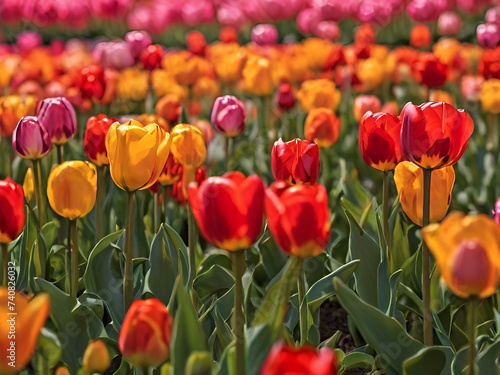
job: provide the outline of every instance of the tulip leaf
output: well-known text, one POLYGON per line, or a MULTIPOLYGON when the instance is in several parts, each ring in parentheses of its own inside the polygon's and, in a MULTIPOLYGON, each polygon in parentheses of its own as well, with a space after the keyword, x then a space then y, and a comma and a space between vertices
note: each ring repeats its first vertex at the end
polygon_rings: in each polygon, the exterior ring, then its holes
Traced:
POLYGON ((28 271, 29 277, 29 284, 31 285, 31 289, 34 290, 35 289, 35 285, 33 281, 35 277, 45 278, 46 274, 47 256, 47 249, 42 235, 38 232, 36 241, 34 242, 32 247, 28 271))
POLYGON ((353 320, 364 339, 378 354, 380 362, 389 375, 399 375, 403 373, 403 362, 414 355, 425 346, 411 337, 399 323, 398 321, 393 318, 388 316, 373 306, 363 301, 349 288, 338 278, 334 278, 334 284, 340 303, 353 320))
POLYGON ((378 306, 377 297, 378 293, 377 289, 378 269, 380 262, 380 250, 377 244, 364 230, 360 228, 357 222, 348 210, 344 210, 349 222, 350 231, 349 242, 349 249, 348 258, 351 260, 361 260, 359 265, 354 272, 356 289, 362 300, 367 302, 373 306, 378 306))
POLYGON ((220 296, 226 293, 234 284, 234 278, 228 270, 219 265, 214 265, 207 271, 197 275, 193 283, 193 287, 199 297, 203 300, 215 294, 215 295, 220 296))
POLYGON ((478 354, 477 359, 477 363, 479 370, 478 374, 485 375, 498 375, 498 359, 500 355, 500 341, 496 341, 496 342, 489 346, 485 350, 478 354))
POLYGON ((425 372, 432 374, 437 374, 446 375, 450 374, 451 362, 454 357, 453 351, 448 347, 425 347, 413 356, 405 361, 403 366, 404 370, 404 375, 420 375, 425 372))
POLYGON ((306 294, 309 308, 313 311, 318 309, 324 301, 335 295, 335 290, 332 282, 334 277, 340 277, 344 282, 348 282, 361 260, 354 260, 340 267, 331 273, 319 280, 310 287, 306 294))
POLYGON ((47 373, 49 368, 53 368, 59 361, 62 351, 61 343, 56 333, 43 326, 37 340, 37 345, 35 353, 32 359, 32 363, 34 368, 38 368, 36 364, 43 360, 43 364, 47 366, 47 373))
POLYGON ((344 357, 341 362, 342 368, 345 370, 343 371, 355 368, 368 368, 372 370, 372 371, 376 369, 375 358, 368 354, 360 352, 351 352, 344 357))
POLYGON ((222 317, 220 312, 215 303, 211 313, 215 322, 216 329, 215 329, 219 344, 219 345, 223 352, 231 343, 234 339, 234 335, 231 330, 229 326, 222 317))
POLYGON ((44 279, 39 278, 35 278, 34 281, 39 290, 48 294, 51 302, 50 311, 50 316, 54 324, 58 330, 58 337, 61 343, 62 351, 61 359, 69 368, 72 373, 76 373, 81 366, 80 361, 84 353, 89 341, 95 339, 100 336, 104 329, 103 323, 95 314, 92 310, 81 304, 74 298, 65 293, 44 279))
POLYGON ((287 262, 287 258, 284 252, 280 250, 274 239, 268 230, 264 232, 264 233, 258 243, 258 248, 262 258, 261 264, 265 272, 269 279, 274 278, 283 268, 287 262))
POLYGON ((259 374, 259 370, 268 354, 275 340, 271 326, 268 324, 263 324, 254 326, 248 329, 246 333, 247 341, 247 369, 249 375, 255 375, 259 374))

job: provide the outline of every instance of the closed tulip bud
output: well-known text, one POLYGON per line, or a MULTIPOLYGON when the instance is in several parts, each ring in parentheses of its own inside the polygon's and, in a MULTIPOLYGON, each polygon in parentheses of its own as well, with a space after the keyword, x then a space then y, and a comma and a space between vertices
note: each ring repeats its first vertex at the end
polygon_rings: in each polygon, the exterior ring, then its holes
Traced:
POLYGON ((25 116, 31 116, 35 115, 37 102, 36 97, 29 95, 24 96, 14 95, 10 95, 6 96, 0 97, 0 137, 10 137, 17 125, 20 119, 25 116))
POLYGON ((297 93, 297 98, 305 111, 310 111, 316 108, 327 108, 335 111, 340 101, 341 96, 340 92, 336 88, 335 83, 327 79, 316 79, 314 80, 307 80, 303 82, 300 89, 297 93))
POLYGON ((133 56, 136 57, 147 47, 152 44, 152 40, 150 36, 147 32, 143 31, 131 31, 126 33, 124 38, 128 45, 133 56))
POLYGON ((467 101, 476 102, 480 99, 480 92, 482 91, 482 87, 485 80, 482 76, 477 75, 464 75, 461 80, 460 87, 461 93, 467 101))
POLYGON ((167 94, 159 99, 155 107, 155 111, 158 115, 163 117, 169 122, 173 124, 177 123, 182 111, 181 102, 178 96, 171 94, 167 94))
POLYGON ((95 204, 97 189, 97 175, 95 166, 89 162, 81 161, 69 161, 64 162, 53 168, 49 176, 47 187, 47 194, 49 202, 52 208, 57 214, 70 220, 85 216, 91 211, 95 204))
POLYGON ((430 169, 438 169, 456 163, 464 153, 474 128, 474 124, 470 116, 462 109, 457 110, 449 104, 442 102, 429 102, 418 106, 409 103, 404 107, 400 116, 402 119, 401 142, 402 151, 405 158, 423 168, 430 169))
POLYGON ((486 24, 481 24, 477 26, 476 33, 478 43, 481 47, 486 48, 495 48, 498 44, 500 40, 500 30, 498 25, 493 23, 488 23, 486 24))
POLYGON ((289 187, 283 180, 273 183, 266 191, 265 206, 269 229, 279 246, 284 252, 303 259, 316 256, 322 253, 330 237, 330 214, 328 208, 328 197, 325 187, 319 184, 311 185, 296 185, 289 187))
POLYGON ((330 108, 316 108, 310 111, 306 119, 304 134, 306 139, 310 142, 316 143, 319 147, 326 148, 337 142, 339 136, 341 123, 340 120, 330 108))
POLYGON ((26 172, 23 184, 23 192, 27 202, 30 202, 34 192, 34 177, 32 168, 28 168, 27 172, 26 172))
POLYGON ((494 220, 485 215, 475 215, 467 216, 458 212, 453 212, 440 224, 432 224, 422 229, 422 236, 434 256, 441 275, 441 279, 453 293, 462 298, 486 298, 496 292, 500 275, 500 229, 494 220))
POLYGON ((160 68, 163 56, 163 49, 160 45, 152 44, 148 46, 140 53, 139 58, 142 64, 142 67, 147 70, 151 70, 155 69, 160 68))
POLYGON ((235 97, 230 95, 227 95, 216 98, 211 115, 211 122, 215 130, 227 137, 234 137, 240 134, 245 130, 246 110, 242 102, 235 97))
POLYGON ((170 358, 170 348, 173 320, 166 306, 159 300, 155 298, 144 300, 134 300, 126 315, 121 328, 118 341, 118 347, 125 358, 135 365, 142 368, 157 367, 170 358))
MULTIPOLYGON (((236 29, 234 27, 230 26, 225 26, 220 29, 219 35, 219 39, 224 43, 237 43, 238 41, 238 33, 236 29)), ((219 17, 219 12, 218 15, 219 17)))
POLYGON ((0 315, 6 317, 11 313, 8 303, 14 299, 16 316, 15 317, 15 348, 14 352, 15 361, 9 359, 11 343, 12 340, 7 333, 7 320, 1 324, 5 334, 0 335, 0 347, 4 352, 0 359, 0 373, 5 375, 10 374, 17 374, 27 365, 34 353, 39 333, 49 315, 50 309, 50 300, 49 295, 42 293, 31 299, 22 293, 17 293, 13 296, 12 291, 5 287, 0 287, 0 315))
POLYGON ((37 116, 40 122, 48 131, 52 141, 55 145, 60 145, 64 144, 75 136, 77 129, 77 120, 75 110, 69 101, 63 97, 59 97, 55 98, 49 98, 45 99, 39 103, 37 111, 37 116))
POLYGON ((103 114, 98 114, 100 115, 90 117, 87 122, 87 126, 85 132, 83 148, 87 156, 92 162, 98 166, 106 165, 109 164, 105 145, 105 141, 107 133, 112 124, 117 120, 113 118, 109 118, 103 114))
POLYGON ((275 26, 270 24, 260 24, 253 27, 251 34, 251 38, 252 42, 256 44, 261 46, 272 45, 276 44, 278 38, 278 34, 277 30, 275 26))
POLYGON ((4 180, 0 180, 0 243, 8 244, 17 238, 21 233, 24 227, 25 220, 24 203, 23 190, 21 186, 13 181, 9 177, 4 180))
POLYGON ((271 61, 264 57, 252 55, 248 57, 242 72, 243 83, 242 83, 244 91, 252 95, 261 96, 271 95, 274 88, 271 65, 271 61))
POLYGON ((48 131, 35 116, 26 116, 21 119, 13 133, 12 141, 13 147, 15 150, 21 157, 34 160, 39 159, 46 155, 52 149, 52 142, 48 131))
POLYGON ((212 244, 227 251, 237 251, 245 249, 252 245, 261 234, 264 217, 264 193, 265 187, 260 177, 256 175, 246 177, 240 172, 230 172, 221 177, 210 177, 199 185, 191 184, 189 188, 189 202, 203 237, 212 244))
POLYGON ((189 51, 196 55, 203 56, 205 55, 205 51, 207 44, 205 36, 200 32, 198 31, 193 31, 188 34, 188 35, 186 39, 186 43, 189 51))
POLYGON ((359 128, 359 148, 364 161, 368 165, 378 170, 386 172, 394 169, 402 158, 402 153, 400 144, 401 122, 398 117, 387 113, 373 113, 369 111, 362 118, 359 128))
POLYGON ((456 13, 452 11, 447 11, 440 14, 437 24, 438 34, 445 36, 449 36, 457 34, 460 30, 462 25, 462 20, 460 16, 456 13))
POLYGON ((332 21, 327 21, 323 20, 316 24, 312 24, 310 28, 313 34, 321 38, 326 39, 333 41, 337 40, 340 36, 340 29, 336 22, 332 21))
POLYGON ((105 142, 110 166, 110 173, 116 185, 122 189, 129 192, 146 189, 156 182, 164 167, 169 154, 170 142, 169 134, 164 131, 158 124, 151 124, 144 126, 139 122, 131 119, 128 123, 122 124, 115 122, 110 128, 106 136, 105 142))
POLYGON ((432 39, 432 35, 430 30, 428 26, 424 24, 416 24, 413 28, 410 34, 410 45, 416 48, 426 48, 430 46, 432 39))
MULTIPOLYGON (((423 169, 412 163, 407 161, 403 161, 396 166, 394 177, 402 208, 411 221, 421 226, 423 222, 423 169)), ((446 214, 451 201, 451 196, 455 178, 455 173, 452 166, 433 170, 431 180, 430 213, 429 217, 431 222, 436 222, 442 220, 446 214)))
POLYGON ((371 111, 372 113, 376 113, 381 111, 381 103, 380 99, 376 96, 372 95, 360 95, 355 98, 353 106, 354 113, 354 117, 356 121, 360 121, 363 116, 364 116, 366 112, 371 111))
POLYGON ((283 83, 279 86, 278 91, 278 95, 277 99, 278 107, 283 111, 288 110, 294 107, 295 105, 295 99, 292 85, 288 83, 283 83))
POLYGON ((99 373, 104 373, 109 367, 111 363, 108 350, 106 346, 102 340, 98 339, 89 343, 85 351, 83 359, 83 367, 84 371, 88 374, 99 373))
POLYGON ((483 111, 495 114, 500 113, 500 79, 487 79, 482 85, 479 95, 479 97, 483 111))
POLYGON ((416 73, 419 82, 428 87, 440 87, 444 85, 448 78, 448 68, 438 60, 436 56, 432 53, 422 53, 419 58, 417 62, 414 64, 413 68, 416 73))
POLYGON ((284 143, 281 138, 273 145, 271 156, 271 163, 273 175, 275 179, 285 181, 291 185, 298 184, 303 184, 312 185, 316 183, 318 177, 320 161, 319 158, 319 148, 317 144, 297 139, 284 143))
POLYGON ((202 133, 199 129, 191 125, 185 124, 177 124, 172 130, 170 134, 171 140, 171 152, 177 162, 183 165, 196 168, 200 167, 205 160, 206 156, 206 148, 202 133))
POLYGON ((263 364, 259 374, 262 375, 291 375, 295 374, 310 375, 337 375, 336 360, 333 349, 325 348, 318 351, 311 347, 305 346, 296 348, 280 343, 276 343, 272 348, 263 364))

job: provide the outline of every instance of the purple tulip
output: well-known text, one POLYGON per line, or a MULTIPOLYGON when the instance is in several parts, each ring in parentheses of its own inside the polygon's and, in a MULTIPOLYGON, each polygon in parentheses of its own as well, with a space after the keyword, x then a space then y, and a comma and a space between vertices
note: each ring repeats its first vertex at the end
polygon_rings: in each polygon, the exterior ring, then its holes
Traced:
POLYGON ((211 115, 211 123, 216 130, 227 137, 233 137, 239 135, 245 130, 246 110, 242 102, 233 96, 227 95, 216 98, 211 115))
POLYGON ((272 45, 276 43, 278 38, 278 34, 277 30, 275 26, 270 24, 260 24, 255 26, 252 30, 251 35, 251 40, 256 44, 262 46, 268 45, 272 45))
POLYGON ((450 36, 448 35, 453 35, 457 34, 460 30, 462 25, 462 21, 460 16, 456 13, 452 11, 446 11, 439 16, 437 24, 438 32, 441 35, 450 36))
POLYGON ((34 160, 39 159, 46 155, 52 149, 52 144, 50 136, 47 130, 38 119, 36 116, 26 116, 21 119, 13 133, 12 142, 13 147, 18 154, 22 157, 34 160))
POLYGON ((131 53, 136 57, 147 47, 152 44, 152 40, 150 36, 147 32, 143 31, 130 31, 125 35, 125 39, 129 46, 131 53))
POLYGON ((37 115, 39 121, 47 130, 53 143, 57 145, 61 145, 72 139, 76 133, 77 127, 77 122, 75 110, 69 101, 63 97, 58 97, 54 98, 49 98, 45 99, 38 104, 37 115))
POLYGON ((499 28, 496 24, 490 23, 488 24, 481 24, 477 27, 476 32, 477 39, 480 46, 484 48, 495 48, 498 44, 500 40, 500 32, 499 28))

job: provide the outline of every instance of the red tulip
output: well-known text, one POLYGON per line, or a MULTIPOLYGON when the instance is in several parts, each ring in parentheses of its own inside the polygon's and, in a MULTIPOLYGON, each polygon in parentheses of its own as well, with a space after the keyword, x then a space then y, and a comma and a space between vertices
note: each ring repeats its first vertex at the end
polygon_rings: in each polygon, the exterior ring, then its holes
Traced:
POLYGON ((82 98, 91 99, 102 99, 105 93, 105 81, 104 72, 101 66, 96 64, 94 64, 83 68, 79 71, 75 81, 75 84, 80 90, 82 98))
POLYGON ((189 201, 202 235, 211 243, 224 250, 235 251, 246 249, 256 241, 261 232, 264 216, 264 201, 265 187, 260 177, 256 175, 246 177, 240 172, 230 172, 221 177, 210 177, 198 186, 194 184, 189 185, 189 201))
POLYGON ((307 184, 311 185, 316 183, 319 172, 319 148, 317 144, 302 140, 297 138, 285 143, 281 138, 275 142, 272 150, 271 157, 272 169, 273 175, 276 180, 282 180, 292 184, 307 184))
POLYGON ((22 231, 24 226, 25 220, 23 189, 22 186, 16 183, 9 178, 5 180, 0 180, 0 243, 10 243, 18 237, 22 231))
POLYGON ((117 121, 116 119, 108 117, 102 113, 98 115, 90 117, 87 122, 87 127, 85 130, 85 136, 83 139, 83 149, 93 164, 100 166, 109 164, 108 156, 105 143, 106 139, 106 135, 112 123, 117 121))
POLYGON ((293 87, 288 83, 283 83, 279 86, 278 91, 277 99, 278 107, 283 111, 289 110, 295 106, 295 100, 294 96, 293 87))
POLYGON ((402 120, 401 143, 402 152, 407 159, 425 169, 439 169, 456 163, 464 153, 473 130, 474 124, 470 116, 462 109, 458 110, 446 102, 429 102, 418 106, 409 103, 404 107, 400 116, 402 120))
POLYGON ((330 228, 328 204, 328 197, 325 187, 319 184, 313 185, 296 185, 290 188, 283 180, 273 183, 266 191, 265 206, 269 229, 276 240, 281 249, 285 252, 301 258, 306 258, 318 255, 323 251, 330 238, 330 228))
MULTIPOLYGON (((179 204, 183 205, 187 203, 187 199, 185 197, 183 192, 183 188, 182 179, 179 179, 172 184, 171 193, 171 197, 176 200, 179 204)), ((202 167, 198 168, 195 175, 195 179, 196 183, 201 184, 206 178, 206 169, 203 165, 202 167)), ((182 176, 182 166, 180 172, 179 178, 183 177, 182 176)))
POLYGON ((306 375, 337 375, 336 361, 333 350, 328 348, 324 348, 318 351, 306 346, 298 348, 289 347, 281 343, 277 343, 273 347, 267 357, 260 371, 260 375, 293 375, 297 374, 306 375))
POLYGON ((364 161, 370 166, 378 170, 386 172, 394 169, 401 160, 402 154, 400 143, 401 123, 400 118, 388 113, 374 113, 367 111, 361 120, 359 130, 359 148, 364 161))
POLYGON ((118 344, 120 350, 124 357, 134 364, 143 368, 154 367, 158 366, 167 360, 170 354, 170 345, 173 320, 166 306, 159 300, 155 298, 145 300, 134 300, 126 315, 119 335, 118 344))
POLYGON ((440 62, 434 54, 430 53, 421 53, 419 59, 413 67, 417 75, 419 82, 428 87, 442 87, 447 80, 448 74, 448 69, 445 65, 440 62))
POLYGON ((152 44, 148 46, 140 53, 139 58, 141 62, 144 69, 151 70, 155 69, 160 68, 163 55, 163 49, 160 45, 152 44))

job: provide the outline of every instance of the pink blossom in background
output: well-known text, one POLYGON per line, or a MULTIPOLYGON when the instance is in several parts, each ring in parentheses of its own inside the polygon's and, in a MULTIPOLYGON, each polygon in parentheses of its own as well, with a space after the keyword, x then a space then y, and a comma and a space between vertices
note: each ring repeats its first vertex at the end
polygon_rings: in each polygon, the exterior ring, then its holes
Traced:
POLYGON ((291 18, 297 15, 297 13, 307 5, 307 2, 303 0, 290 0, 286 1, 278 0, 260 0, 261 5, 265 11, 271 21, 277 21, 291 18))
POLYGON ((36 26, 39 27, 46 27, 52 25, 58 21, 58 15, 59 3, 55 0, 30 0, 22 2, 22 15, 36 26))
POLYGON ((0 3, 0 18, 3 22, 8 23, 15 23, 20 21, 22 17, 22 11, 20 2, 17 0, 2 0, 0 3))
POLYGON ((406 6, 406 12, 411 19, 417 22, 422 22, 435 21, 439 16, 447 7, 447 2, 442 0, 413 0, 406 6))
POLYGON ((20 33, 17 37, 16 42, 20 52, 23 53, 29 52, 35 48, 41 46, 43 42, 40 34, 34 31, 25 31, 20 33))
POLYGON ((144 30, 153 35, 159 34, 164 31, 167 27, 173 23, 170 19, 168 11, 170 8, 159 5, 155 3, 138 3, 127 16, 127 26, 131 29, 144 30))
POLYGON ((83 29, 87 28, 90 22, 91 16, 88 1, 83 1, 65 0, 60 2, 59 1, 58 18, 59 22, 63 23, 67 26, 78 29, 83 29))
POLYGON ((476 14, 480 12, 489 5, 490 5, 491 1, 492 0, 456 0, 456 4, 457 8, 465 12, 470 13, 476 14))
POLYGON ((340 36, 340 29, 335 21, 321 21, 316 24, 312 24, 311 29, 312 33, 317 36, 321 38, 328 39, 333 41, 337 40, 340 36))
POLYGON ((486 12, 485 17, 486 23, 491 23, 500 24, 500 6, 496 6, 496 7, 491 8, 486 12))
POLYGON ((238 4, 243 10, 248 18, 254 23, 261 23, 269 21, 269 18, 265 10, 262 6, 259 0, 248 0, 244 1, 240 1, 238 4))
POLYGON ((135 62, 134 58, 127 42, 120 40, 116 40, 114 41, 106 42, 102 42, 98 44, 92 52, 92 56, 94 60, 100 63, 104 68, 108 68, 121 69, 127 67, 133 66, 135 62))
POLYGON ((460 30, 462 25, 462 21, 460 16, 456 13, 452 11, 446 11, 439 16, 437 24, 438 32, 441 35, 445 35, 445 36, 457 34, 460 30))
POLYGON ((391 19, 392 13, 392 8, 390 3, 380 2, 376 0, 364 0, 359 6, 357 15, 357 19, 363 23, 369 23, 383 26, 389 23, 391 19))
POLYGON ((234 27, 238 29, 248 22, 247 16, 241 8, 230 3, 223 3, 218 7, 217 12, 217 20, 220 24, 234 27))
POLYGON ((105 19, 113 19, 123 17, 128 11, 132 6, 134 0, 89 0, 90 9, 93 15, 105 19))
POLYGON ((318 9, 312 8, 306 8, 301 11, 298 15, 296 21, 298 29, 304 34, 311 34, 311 25, 319 23, 321 20, 321 14, 318 9))
POLYGON ((143 31, 131 31, 126 34, 124 39, 128 43, 130 50, 134 57, 137 57, 141 52, 143 50, 148 46, 152 44, 152 40, 150 36, 147 32, 143 31))
POLYGON ((209 1, 203 0, 192 0, 185 3, 182 9, 182 21, 187 25, 195 25, 212 21, 214 18, 214 13, 215 13, 213 5, 209 1))
POLYGON ((498 25, 493 23, 487 24, 481 24, 477 27, 476 31, 476 35, 478 43, 481 47, 486 48, 495 48, 498 44, 500 40, 500 29, 498 25))
POLYGON ((345 6, 344 4, 348 1, 342 0, 311 0, 311 6, 319 11, 323 19, 326 20, 339 21, 344 18, 345 14, 345 6))
POLYGON ((460 87, 461 92, 464 97, 467 101, 475 102, 479 100, 479 96, 482 86, 484 82, 484 77, 477 75, 464 75, 461 80, 460 87))
POLYGON ((252 30, 251 34, 251 38, 252 42, 256 44, 261 46, 270 45, 276 44, 278 38, 278 34, 277 30, 275 26, 270 24, 260 24, 255 26, 252 30))

